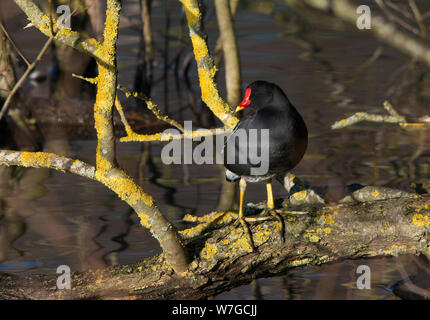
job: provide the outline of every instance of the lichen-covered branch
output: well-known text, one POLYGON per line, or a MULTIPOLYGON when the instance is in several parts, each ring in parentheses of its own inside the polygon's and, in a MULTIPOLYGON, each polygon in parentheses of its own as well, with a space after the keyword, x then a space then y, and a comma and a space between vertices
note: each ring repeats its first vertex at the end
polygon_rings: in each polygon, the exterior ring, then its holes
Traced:
MULTIPOLYGON (((161 111, 158 107, 152 100, 141 93, 136 92, 126 88, 118 84, 117 89, 125 93, 127 98, 132 97, 145 101, 146 105, 151 112, 160 120, 164 121, 169 124, 183 132, 185 131, 184 127, 176 121, 165 115, 161 111)), ((126 118, 121 104, 117 96, 115 102, 116 109, 119 113, 127 134, 127 137, 122 138, 134 139, 137 137, 141 139, 145 137, 150 139, 150 141, 157 140, 157 135, 142 135, 135 133, 129 124, 126 118)), ((78 78, 93 84, 97 85, 97 78, 87 78, 79 75, 73 74, 74 77, 78 78)), ((142 140, 126 140, 129 141, 144 141, 142 140)))
POLYGON ((54 30, 51 30, 51 25, 49 16, 45 14, 30 0, 14 0, 15 2, 27 16, 31 23, 44 34, 49 37, 53 34, 55 34, 55 40, 81 51, 87 52, 93 55, 97 59, 101 61, 102 57, 101 53, 98 49, 100 48, 100 44, 96 39, 83 37, 80 33, 65 28, 57 29, 57 20, 52 19, 54 30))
POLYGON ((359 122, 364 121, 376 122, 397 123, 401 124, 407 122, 404 116, 399 115, 388 101, 385 101, 383 105, 389 114, 390 115, 383 115, 371 114, 363 112, 358 112, 348 118, 337 121, 330 127, 333 129, 341 129, 359 122))
POLYGON ((216 68, 212 56, 210 55, 206 39, 207 37, 203 29, 202 16, 199 6, 198 0, 179 0, 183 3, 185 10, 194 52, 194 56, 197 62, 198 72, 201 91, 201 96, 203 101, 210 109, 224 124, 228 128, 232 129, 236 126, 238 119, 233 113, 231 108, 221 97, 216 86, 215 79, 216 68))
POLYGON ((288 192, 289 196, 288 201, 290 205, 294 206, 305 205, 324 204, 325 202, 323 198, 310 188, 306 187, 304 183, 297 177, 293 174, 291 172, 278 176, 277 175, 277 180, 281 183, 288 192))
POLYGON ((66 157, 51 153, 41 152, 26 152, 6 150, 0 150, 0 165, 39 168, 45 168, 58 170, 64 172, 68 172, 95 180, 95 167, 92 166, 82 161, 66 157))
MULTIPOLYGON (((118 166, 116 161, 115 136, 113 122, 113 109, 117 97, 116 93, 117 83, 116 48, 121 7, 120 0, 107 0, 106 18, 103 44, 93 39, 82 40, 78 33, 65 29, 57 30, 56 21, 52 22, 54 31, 50 25, 49 20, 32 1, 16 0, 16 2, 28 16, 33 25, 52 38, 52 34, 55 34, 55 39, 60 41, 64 44, 93 53, 96 58, 99 72, 97 78, 90 80, 97 84, 97 92, 94 107, 94 117, 98 143, 96 153, 96 169, 93 173, 94 178, 108 187, 135 210, 139 217, 143 226, 147 227, 159 242, 169 266, 178 274, 184 274, 188 269, 188 257, 187 252, 176 230, 155 205, 152 197, 144 192, 123 169, 118 166)), ((51 167, 57 169, 55 159, 62 159, 55 155, 35 152, 36 153, 25 153, 15 158, 16 165, 23 165, 33 167, 51 167)), ((8 159, 13 159, 12 155, 5 154, 8 159)), ((3 162, 9 165, 15 164, 3 162)))
POLYGON ((2 277, 0 284, 0 291, 4 297, 12 297, 24 299, 109 299, 113 298, 132 299, 203 299, 247 283, 256 278, 281 275, 290 269, 303 266, 319 265, 342 259, 353 259, 383 256, 396 256, 402 254, 430 254, 430 196, 414 196, 412 197, 362 203, 350 205, 333 205, 313 210, 307 215, 284 215, 285 223, 285 243, 281 242, 279 221, 274 220, 250 224, 257 250, 251 253, 248 242, 241 227, 234 224, 235 218, 231 213, 215 213, 195 219, 202 224, 181 232, 188 236, 187 244, 194 259, 189 266, 193 272, 181 278, 174 275, 162 256, 155 256, 133 265, 119 266, 76 274, 72 278, 72 290, 51 290, 55 285, 57 275, 33 278, 2 277))
POLYGON ((175 229, 154 204, 153 198, 142 190, 122 169, 118 167, 116 161, 115 138, 113 122, 113 109, 116 98, 117 77, 116 60, 116 44, 118 35, 119 19, 121 7, 119 0, 107 0, 106 20, 104 34, 104 41, 100 49, 103 63, 98 61, 99 74, 97 78, 97 93, 94 108, 95 126, 97 133, 98 143, 96 156, 97 160, 97 169, 95 174, 98 180, 115 192, 135 210, 141 220, 142 225, 150 229, 153 235, 159 242, 168 261, 173 269, 180 275, 188 270, 188 260, 187 253, 175 229))
POLYGON ((140 100, 145 101, 147 108, 160 120, 164 121, 169 124, 177 128, 181 131, 183 132, 184 130, 183 126, 176 121, 163 114, 156 104, 148 97, 141 93, 138 93, 128 89, 120 85, 118 85, 118 89, 125 93, 125 94, 127 98, 131 96, 140 100))

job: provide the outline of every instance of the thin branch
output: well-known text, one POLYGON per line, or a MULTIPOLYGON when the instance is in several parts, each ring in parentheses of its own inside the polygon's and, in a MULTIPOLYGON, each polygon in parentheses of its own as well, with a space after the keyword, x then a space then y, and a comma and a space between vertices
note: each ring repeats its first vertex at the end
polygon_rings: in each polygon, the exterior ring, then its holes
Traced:
MULTIPOLYGON (((160 120, 164 121, 177 128, 182 132, 184 132, 184 128, 181 124, 165 115, 161 112, 156 104, 152 100, 141 93, 138 93, 122 86, 118 84, 117 89, 125 93, 126 97, 128 98, 131 96, 135 98, 139 99, 145 102, 149 110, 160 120)), ((121 105, 118 99, 116 99, 116 105, 117 109, 120 114, 121 118, 127 132, 134 133, 127 121, 125 116, 121 105)), ((74 74, 71 75, 75 77, 83 80, 93 84, 97 84, 97 78, 88 78, 74 74)))
MULTIPOLYGON (((78 32, 65 28, 61 28, 55 35, 55 39, 63 44, 74 48, 78 50, 92 54, 95 58, 101 62, 103 62, 103 57, 100 50, 100 42, 93 38, 85 38, 78 32)), ((32 24, 34 26, 47 36, 50 37, 52 33, 49 21, 49 17, 42 12, 31 0, 14 0, 17 5, 21 8, 32 24)), ((53 19, 54 31, 57 26, 57 21, 53 19)))
POLYGON ((225 126, 232 129, 235 127, 239 120, 234 114, 232 108, 220 97, 215 81, 215 75, 217 70, 212 57, 209 52, 207 41, 206 42, 207 36, 203 29, 202 20, 202 15, 199 6, 198 0, 179 0, 184 6, 194 52, 194 56, 197 63, 201 94, 202 99, 214 114, 217 117, 223 122, 225 126))
POLYGON ((423 21, 423 18, 416 4, 415 0, 409 0, 409 5, 419 26, 423 37, 425 38, 427 33, 427 29, 426 26, 423 21))
POLYGON ((231 128, 217 128, 213 129, 189 130, 184 130, 184 133, 173 134, 171 133, 158 133, 149 135, 133 133, 127 136, 120 139, 121 142, 139 142, 162 141, 167 141, 188 138, 186 139, 191 139, 199 137, 203 137, 215 135, 224 134, 231 132, 231 128))
POLYGON ((132 96, 145 102, 149 110, 160 120, 164 121, 177 128, 181 131, 183 132, 184 130, 183 126, 176 121, 163 114, 159 109, 157 105, 148 97, 147 98, 144 94, 135 92, 120 85, 116 87, 123 92, 124 92, 127 98, 131 96, 132 96))
POLYGON ((225 74, 227 93, 227 100, 229 104, 236 105, 240 103, 241 87, 241 77, 239 53, 234 26, 232 11, 229 0, 215 0, 216 13, 217 17, 225 64, 225 74))
POLYGON ((48 49, 52 42, 54 38, 50 37, 46 42, 44 46, 40 52, 39 53, 34 62, 30 64, 25 72, 10 92, 5 102, 4 103, 0 112, 0 121, 6 113, 13 98, 18 89, 19 89, 25 80, 34 69, 35 68, 37 64, 42 58, 48 49))
POLYGON ((0 164, 8 166, 16 166, 38 168, 46 168, 58 170, 75 174, 91 179, 96 180, 95 173, 95 167, 92 166, 82 161, 66 157, 51 153, 41 152, 27 152, 4 150, 0 150, 0 164))
POLYGON ((390 115, 383 115, 371 114, 363 112, 358 112, 348 118, 337 121, 330 127, 333 129, 339 129, 347 127, 359 122, 364 121, 376 122, 401 123, 406 123, 405 117, 398 114, 396 110, 394 110, 393 106, 386 100, 383 105, 384 107, 390 115))
POLYGON ((0 22, 0 27, 10 43, 14 49, 24 62, 26 63, 27 67, 31 64, 14 42, 7 31, 2 22, 0 22))
POLYGON ((382 0, 375 0, 375 1, 381 9, 391 21, 396 23, 406 29, 417 35, 421 35, 419 30, 409 24, 404 20, 391 13, 387 8, 382 0))

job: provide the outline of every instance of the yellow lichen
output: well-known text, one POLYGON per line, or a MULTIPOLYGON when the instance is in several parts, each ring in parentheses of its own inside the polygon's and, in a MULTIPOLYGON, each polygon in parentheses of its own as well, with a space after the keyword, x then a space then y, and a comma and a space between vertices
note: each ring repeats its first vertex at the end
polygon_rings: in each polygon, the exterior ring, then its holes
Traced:
POLYGON ((200 35, 193 35, 195 36, 191 36, 192 43, 193 45, 193 50, 196 61, 197 61, 203 58, 208 54, 208 50, 206 42, 200 35))
POLYGON ((307 194, 307 190, 302 190, 293 194, 294 199, 298 200, 299 201, 304 200, 306 198, 307 194))
POLYGON ((429 217, 425 215, 419 214, 414 214, 414 216, 412 218, 412 224, 416 225, 417 226, 423 227, 424 226, 430 226, 430 224, 429 217))
POLYGON ((401 123, 397 123, 402 127, 404 128, 408 128, 415 129, 422 128, 427 125, 429 124, 423 123, 411 123, 399 122, 401 123))
POLYGON ((331 228, 325 227, 327 228, 323 228, 309 229, 305 230, 304 237, 309 239, 309 241, 314 243, 318 242, 332 232, 331 228))
POLYGON ((281 227, 279 223, 275 222, 276 223, 274 228, 269 227, 271 226, 263 225, 259 225, 255 228, 255 232, 253 233, 253 237, 254 243, 257 247, 268 241, 272 234, 275 234, 279 232, 281 227))
POLYGON ((289 263, 289 264, 291 267, 295 267, 303 265, 305 265, 309 264, 312 260, 311 258, 303 258, 305 259, 301 259, 295 260, 289 263))
POLYGON ((377 198, 379 196, 379 192, 376 188, 373 193, 372 192, 373 197, 377 198))
POLYGON ((383 250, 383 253, 389 255, 396 255, 400 253, 404 253, 406 250, 407 246, 405 245, 392 245, 389 249, 385 250, 383 250))
POLYGON ((227 251, 226 256, 229 257, 233 257, 238 255, 244 252, 251 252, 252 250, 251 246, 247 237, 245 233, 242 228, 239 227, 232 230, 232 231, 229 235, 228 239, 231 241, 231 245, 230 250, 227 251))
POLYGON ((205 259, 211 259, 218 251, 218 249, 215 243, 212 243, 206 242, 204 247, 201 252, 201 256, 205 259))
POLYGON ((319 236, 315 235, 309 235, 308 237, 310 241, 311 242, 315 242, 313 243, 318 242, 319 242, 321 238, 319 236))
POLYGON ((138 217, 139 215, 141 225, 144 227, 145 227, 149 229, 150 227, 149 219, 149 215, 143 212, 137 212, 138 217))
POLYGON ((112 178, 104 179, 105 184, 112 190, 116 192, 119 197, 124 200, 132 206, 137 205, 138 201, 142 201, 149 206, 153 206, 153 198, 143 192, 141 188, 128 176, 116 176, 112 178))
POLYGON ((288 216, 287 219, 288 222, 294 222, 297 218, 296 217, 288 216))
POLYGON ((321 216, 313 218, 315 222, 319 222, 323 224, 327 224, 330 225, 335 224, 335 220, 334 219, 331 215, 327 215, 323 214, 321 216))
POLYGON ((21 165, 25 167, 50 167, 52 162, 48 159, 51 157, 56 157, 56 155, 51 153, 39 152, 22 152, 21 157, 21 165))
POLYGON ((201 13, 198 7, 198 3, 196 1, 184 0, 180 0, 183 4, 185 9, 187 21, 188 21, 188 25, 192 27, 198 23, 201 17, 201 13))

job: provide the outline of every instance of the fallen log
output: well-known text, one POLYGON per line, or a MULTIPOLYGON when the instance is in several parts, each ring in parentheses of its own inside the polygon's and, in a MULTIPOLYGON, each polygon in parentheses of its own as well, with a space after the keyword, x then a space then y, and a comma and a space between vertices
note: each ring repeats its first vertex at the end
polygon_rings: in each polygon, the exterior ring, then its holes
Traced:
MULTIPOLYGON (((242 228, 234 224, 237 214, 232 212, 209 214, 203 217, 186 217, 201 223, 194 227, 181 232, 193 257, 188 274, 184 277, 177 276, 168 266, 162 254, 131 265, 121 265, 98 270, 72 274, 71 290, 58 290, 56 286, 57 275, 20 277, 13 275, 0 274, 0 299, 109 299, 113 298, 128 299, 203 299, 247 283, 256 278, 280 275, 290 269, 311 265, 319 265, 341 259, 350 259, 407 254, 430 254, 430 237, 428 233, 430 225, 430 195, 409 197, 347 204, 337 204, 321 207, 307 208, 308 214, 281 213, 285 223, 285 243, 280 238, 280 221, 272 220, 252 223, 251 228, 257 250, 252 252, 242 228)), ((247 206, 247 213, 258 210, 258 207, 247 206)))

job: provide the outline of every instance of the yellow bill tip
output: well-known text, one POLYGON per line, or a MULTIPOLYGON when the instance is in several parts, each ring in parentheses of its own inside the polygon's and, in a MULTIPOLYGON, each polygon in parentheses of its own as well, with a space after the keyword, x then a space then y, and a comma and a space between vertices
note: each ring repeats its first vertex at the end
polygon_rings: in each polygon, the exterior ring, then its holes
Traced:
POLYGON ((236 113, 244 109, 244 107, 238 106, 237 107, 235 111, 236 113))

